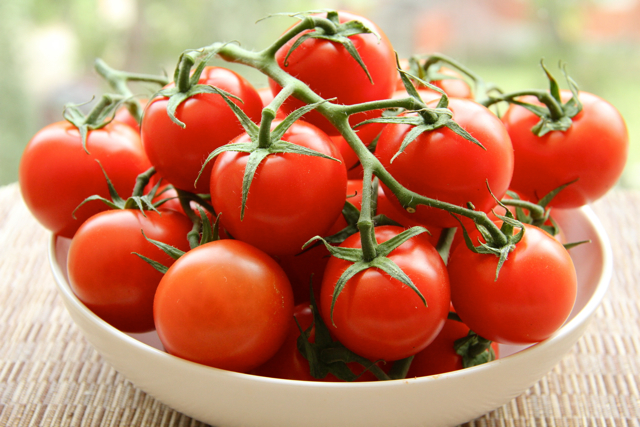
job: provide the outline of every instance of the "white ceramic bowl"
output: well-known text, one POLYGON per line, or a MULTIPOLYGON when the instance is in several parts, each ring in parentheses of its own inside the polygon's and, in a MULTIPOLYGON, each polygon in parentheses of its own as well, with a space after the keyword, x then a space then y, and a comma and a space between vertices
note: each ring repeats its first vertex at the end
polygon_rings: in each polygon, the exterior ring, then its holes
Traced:
POLYGON ((86 337, 105 359, 139 388, 175 409, 201 421, 218 426, 351 426, 439 426, 456 425, 471 420, 508 402, 522 393, 553 368, 582 335, 590 318, 603 298, 612 274, 612 257, 609 241, 599 221, 589 207, 572 212, 555 210, 553 215, 561 225, 569 241, 589 239, 593 242, 570 250, 578 273, 579 286, 576 304, 568 322, 549 339, 528 348, 502 346, 500 359, 480 366, 435 376, 380 382, 356 383, 333 383, 281 380, 231 372, 204 366, 175 357, 164 352, 156 334, 130 335, 120 332, 97 317, 78 300, 70 289, 66 276, 66 257, 69 241, 65 239, 51 239, 49 251, 52 271, 67 309, 86 337))

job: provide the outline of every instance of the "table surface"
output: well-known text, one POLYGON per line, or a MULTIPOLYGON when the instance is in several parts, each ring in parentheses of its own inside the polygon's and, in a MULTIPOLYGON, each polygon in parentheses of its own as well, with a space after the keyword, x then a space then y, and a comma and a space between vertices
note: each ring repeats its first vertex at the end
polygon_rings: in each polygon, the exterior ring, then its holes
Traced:
MULTIPOLYGON (((48 265, 47 250, 49 233, 34 220, 22 201, 17 184, 0 187, 0 426, 199 426, 203 424, 175 411, 138 389, 106 363, 85 339, 66 311, 58 294, 48 265)), ((614 257, 614 273, 609 291, 582 338, 550 373, 524 393, 507 404, 467 424, 471 426, 640 426, 640 285, 637 278, 640 272, 640 191, 615 190, 593 205, 611 240, 614 257)))

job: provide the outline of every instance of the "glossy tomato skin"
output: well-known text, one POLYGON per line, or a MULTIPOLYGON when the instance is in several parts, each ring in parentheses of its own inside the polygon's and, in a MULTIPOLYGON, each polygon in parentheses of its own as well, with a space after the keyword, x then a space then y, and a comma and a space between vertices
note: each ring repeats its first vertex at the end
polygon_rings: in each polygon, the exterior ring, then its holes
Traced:
MULTIPOLYGON (((303 244, 316 235, 324 236, 341 213, 345 198, 347 179, 340 153, 332 143, 329 137, 316 127, 298 120, 283 136, 283 140, 329 155, 338 161, 319 157, 288 153, 272 154, 266 157, 258 167, 251 185, 247 199, 244 217, 241 221, 242 181, 249 154, 228 151, 217 156, 211 175, 211 201, 214 208, 221 216, 221 224, 234 238, 245 241, 272 255, 289 255, 301 252, 303 244)), ((249 136, 245 134, 237 138, 234 142, 248 142, 249 136)))
MULTIPOLYGON (((513 170, 513 148, 509 137, 504 126, 496 116, 483 106, 472 101, 461 99, 451 99, 449 107, 453 112, 453 119, 484 146, 484 150, 445 127, 422 134, 407 147, 401 155, 391 162, 408 132, 412 130, 413 126, 402 124, 390 124, 386 126, 378 142, 376 155, 387 170, 406 188, 428 197, 460 206, 466 206, 469 201, 474 204, 476 210, 487 212, 495 205, 495 200, 487 188, 487 182, 495 196, 499 199, 504 195, 509 187, 513 170)), ((454 227, 459 224, 447 211, 420 205, 412 215, 406 212, 389 189, 383 186, 385 192, 396 208, 409 218, 424 224, 442 227, 454 227)))
POLYGON ((214 367, 241 372, 247 372, 264 363, 275 354, 286 338, 293 313, 293 297, 289 282, 285 274, 273 259, 263 252, 242 241, 226 239, 207 243, 192 250, 176 261, 163 277, 156 294, 154 305, 154 315, 158 334, 163 345, 170 354, 192 361, 214 367))
POLYGON ((78 298, 98 316, 121 331, 130 332, 146 332, 154 329, 153 310, 154 293, 163 275, 133 253, 137 252, 166 266, 172 265, 173 260, 144 238, 141 229, 151 239, 160 241, 187 252, 189 248, 187 234, 193 226, 186 216, 173 211, 163 210, 159 213, 150 211, 143 214, 138 210, 107 210, 94 216, 82 225, 71 242, 68 259, 68 271, 71 288, 78 298))
POLYGON ((49 125, 40 130, 27 145, 20 160, 19 175, 20 189, 25 203, 35 218, 46 228, 55 234, 71 238, 81 224, 94 214, 109 209, 103 203, 95 201, 87 203, 78 209, 73 217, 74 210, 87 198, 94 195, 110 198, 107 183, 100 165, 104 168, 118 193, 125 198, 131 195, 137 175, 149 169, 151 165, 144 151, 138 134, 129 126, 113 121, 102 129, 89 131, 86 146, 90 154, 84 151, 79 131, 75 126, 65 121, 61 121, 49 125))
MULTIPOLYGON (((570 314, 576 298, 577 286, 576 272, 571 257, 561 243, 537 227, 525 225, 524 237, 516 246, 502 266, 497 280, 495 278, 498 256, 472 253, 464 244, 460 244, 450 256, 448 265, 451 287, 452 302, 459 316, 474 332, 487 339, 506 344, 526 344, 538 342, 547 338, 560 328, 570 314)), ((470 235, 475 242, 481 236, 476 232, 470 235)))
MULTIPOLYGON (((537 201, 556 188, 577 179, 579 180, 565 188, 551 201, 550 206, 561 208, 574 208, 593 202, 602 196, 615 185, 621 174, 625 165, 628 151, 628 135, 626 125, 621 115, 611 104, 595 95, 585 92, 580 92, 579 97, 584 109, 572 119, 573 125, 566 131, 552 131, 541 137, 531 133, 531 129, 540 119, 521 106, 511 106, 502 118, 511 137, 515 153, 515 165, 511 188, 528 200, 537 201)), ((571 97, 571 93, 565 90, 561 95, 565 102, 571 97)))
MULTIPOLYGON (((275 378, 308 381, 342 382, 342 380, 329 373, 325 378, 317 379, 310 374, 310 366, 307 360, 298 349, 297 342, 301 334, 298 324, 303 331, 305 331, 312 326, 309 336, 309 342, 315 342, 315 327, 313 327, 313 312, 309 302, 297 304, 294 308, 294 315, 295 319, 291 318, 289 333, 284 343, 273 357, 257 368, 251 371, 251 374, 275 378)), ((360 376, 354 381, 372 381, 376 379, 374 375, 369 371, 365 372, 362 366, 355 362, 348 364, 352 372, 360 376)))
MULTIPOLYGON (((172 122, 166 111, 168 99, 163 97, 152 100, 146 108, 141 127, 143 145, 152 163, 160 174, 177 188, 188 191, 207 194, 209 177, 212 164, 206 166, 196 188, 194 184, 205 160, 212 151, 227 143, 243 132, 243 128, 233 112, 220 95, 207 93, 193 96, 182 103, 176 110, 175 116, 186 125, 184 129, 172 122)), ((230 70, 219 67, 206 67, 198 83, 215 86, 240 98, 242 102, 231 98, 254 122, 260 122, 262 102, 255 88, 245 78, 230 70)))
MULTIPOLYGON (((292 39, 277 52, 276 59, 280 67, 289 74, 301 80, 320 96, 325 99, 337 98, 334 103, 347 105, 390 98, 395 88, 397 75, 394 50, 387 37, 374 23, 360 16, 347 12, 339 11, 339 22, 356 20, 375 30, 382 38, 378 41, 376 34, 358 34, 349 37, 366 65, 374 84, 370 82, 365 72, 343 45, 322 39, 307 39, 291 53, 285 66, 285 57, 299 36, 292 39)), ((338 135, 337 129, 316 110, 305 115, 305 120, 319 127, 330 135, 338 135)), ((283 110, 290 112, 306 104, 290 96, 282 106, 283 110)), ((349 119, 352 125, 380 114, 378 111, 355 114, 349 119)), ((274 94, 278 93, 282 88, 270 78, 269 84, 274 94)))
MULTIPOLYGON (((427 301, 427 308, 413 290, 380 270, 368 269, 359 273, 349 280, 336 301, 332 320, 331 315, 331 304, 334 288, 341 275, 352 263, 332 257, 326 267, 320 295, 320 312, 324 321, 338 340, 352 351, 371 360, 393 361, 410 356, 424 349, 437 335, 443 326, 449 310, 450 298, 448 275, 444 263, 426 235, 422 234, 411 239, 393 251, 388 257, 393 261, 410 277, 427 301)), ((379 243, 385 241, 402 232, 403 228, 392 226, 376 227, 376 237, 379 243)), ((361 247, 359 233, 345 239, 341 247, 361 247)))
MULTIPOLYGON (((458 320, 447 319, 444 326, 441 331, 433 342, 423 350, 415 355, 411 363, 410 369, 407 374, 407 378, 419 377, 432 375, 436 375, 463 369, 463 365, 462 356, 456 353, 454 346, 456 340, 463 338, 468 335, 470 328, 458 320)), ((499 356, 499 348, 496 343, 492 343, 492 346, 497 360, 499 356)))

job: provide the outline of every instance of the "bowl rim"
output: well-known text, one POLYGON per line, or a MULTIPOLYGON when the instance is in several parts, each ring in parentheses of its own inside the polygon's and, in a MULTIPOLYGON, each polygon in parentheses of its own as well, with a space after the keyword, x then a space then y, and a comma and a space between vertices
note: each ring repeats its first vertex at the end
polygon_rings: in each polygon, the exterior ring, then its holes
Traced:
POLYGON ((104 333, 114 335, 139 351, 148 352, 157 357, 168 358, 173 363, 181 364, 186 369, 201 369, 217 371, 219 375, 234 377, 248 381, 272 383, 282 386, 290 385, 297 387, 330 388, 393 387, 400 382, 416 382, 441 381, 448 377, 461 376, 480 370, 490 369, 498 364, 512 361, 513 363, 532 352, 542 352, 548 347, 570 335, 590 318, 602 301, 608 289, 613 273, 613 256, 610 241, 602 224, 590 206, 584 206, 578 209, 582 212, 586 220, 591 226, 596 237, 600 244, 602 260, 602 272, 593 293, 581 310, 549 338, 504 357, 488 363, 460 370, 430 376, 384 381, 354 382, 329 382, 282 379, 229 371, 204 365, 177 357, 146 344, 110 325, 92 312, 75 296, 57 260, 56 249, 56 236, 51 233, 48 246, 49 264, 58 289, 66 303, 70 303, 104 333))

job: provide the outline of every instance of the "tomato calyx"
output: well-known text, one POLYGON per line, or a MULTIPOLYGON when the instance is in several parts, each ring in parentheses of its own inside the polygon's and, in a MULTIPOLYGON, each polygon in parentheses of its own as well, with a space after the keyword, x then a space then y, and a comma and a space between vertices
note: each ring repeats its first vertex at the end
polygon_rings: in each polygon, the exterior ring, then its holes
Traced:
POLYGON ((423 133, 433 131, 440 128, 445 127, 449 129, 458 135, 480 147, 484 150, 487 150, 483 145, 456 122, 453 119, 453 113, 448 107, 449 103, 448 96, 439 88, 426 81, 403 70, 398 66, 399 72, 406 90, 410 97, 417 101, 421 108, 414 110, 406 110, 404 114, 377 118, 363 121, 355 127, 369 123, 379 123, 390 124, 390 123, 411 125, 413 128, 404 138, 398 150, 390 161, 391 163, 414 141, 423 133), (442 95, 436 107, 432 108, 427 107, 419 93, 412 82, 412 79, 442 95))
POLYGON ((99 101, 91 110, 88 114, 84 115, 78 107, 86 104, 75 104, 69 103, 64 106, 63 115, 64 119, 75 126, 78 130, 80 134, 84 151, 88 154, 90 154, 86 144, 89 131, 103 128, 109 124, 113 119, 116 110, 123 100, 122 96, 115 94, 103 94, 99 101))
POLYGON ((566 64, 561 63, 560 67, 564 75, 572 96, 567 102, 563 103, 561 97, 560 89, 556 80, 541 60, 540 64, 547 77, 550 86, 548 91, 540 90, 527 90, 514 92, 497 96, 493 96, 486 100, 483 105, 488 106, 496 103, 502 101, 521 106, 530 111, 540 118, 540 121, 532 127, 531 132, 540 137, 541 137, 552 131, 565 131, 569 129, 573 123, 572 119, 583 110, 582 104, 579 99, 579 89, 577 84, 568 74, 566 68, 566 64), (536 97, 544 106, 538 105, 523 101, 521 98, 529 95, 536 97))
MULTIPOLYGON (((198 207, 200 213, 201 233, 195 245, 190 236, 193 231, 188 234, 189 241, 191 249, 214 241, 220 240, 219 229, 219 214, 213 225, 211 223, 203 209, 198 207)), ((154 245, 174 260, 176 260, 183 256, 186 252, 160 241, 148 238, 142 229, 142 234, 148 242, 154 245)), ((166 273, 168 267, 137 252, 132 252, 162 274, 166 273)))
POLYGON ((329 373, 340 379, 349 382, 356 380, 368 370, 379 380, 388 380, 405 378, 412 357, 394 362, 390 370, 386 372, 377 365, 386 361, 372 361, 351 351, 338 341, 333 339, 318 310, 312 290, 310 296, 310 303, 313 315, 313 323, 304 331, 296 319, 296 323, 300 331, 300 335, 297 341, 297 349, 309 363, 310 375, 317 379, 324 379, 329 373), (357 363, 366 369, 358 375, 351 370, 347 364, 357 363))
POLYGON ((164 97, 168 98, 167 107, 167 113, 172 122, 184 129, 187 125, 175 116, 178 106, 191 97, 200 94, 218 94, 223 93, 227 96, 236 99, 241 102, 243 101, 236 96, 211 85, 199 84, 199 80, 209 60, 215 56, 227 44, 222 44, 211 48, 193 49, 184 51, 180 56, 174 74, 174 86, 164 88, 154 94, 152 98, 159 97, 164 97), (197 64, 196 68, 192 71, 193 66, 197 64))
POLYGON ((476 227, 482 236, 485 242, 478 240, 478 246, 475 245, 464 225, 457 215, 451 213, 458 221, 462 230, 465 243, 468 249, 475 253, 482 254, 490 254, 498 257, 499 261, 496 268, 495 280, 497 280, 501 268, 508 257, 509 253, 515 250, 516 244, 522 240, 525 232, 524 224, 517 220, 506 206, 500 201, 496 199, 497 203, 504 208, 506 212, 504 216, 496 214, 495 216, 503 222, 500 228, 501 241, 496 240, 496 235, 482 224, 475 222, 476 227), (521 230, 515 234, 513 233, 516 228, 521 230))
MULTIPOLYGON (((462 357, 462 364, 464 368, 475 366, 489 362, 496 359, 496 355, 492 345, 493 341, 483 338, 473 331, 469 330, 468 334, 464 337, 457 339, 454 343, 454 349, 456 353, 462 357)), ((447 318, 455 321, 462 322, 459 316, 454 312, 450 312, 447 318)))
POLYGON ((295 41, 286 54, 284 61, 284 66, 288 67, 288 59, 292 52, 309 39, 321 39, 341 44, 358 64, 366 74, 370 83, 374 84, 373 80, 366 65, 349 37, 358 34, 374 34, 380 40, 380 35, 374 30, 368 27, 360 21, 354 20, 340 23, 338 12, 334 10, 324 10, 320 11, 311 11, 293 14, 284 14, 302 20, 312 20, 314 28, 310 31, 303 34, 295 41), (326 18, 321 18, 314 15, 320 12, 327 12, 326 18))
POLYGON ((196 184, 206 165, 221 153, 229 151, 249 153, 249 156, 243 177, 242 194, 241 219, 243 219, 250 187, 258 167, 269 155, 284 153, 290 153, 323 158, 328 160, 340 162, 338 159, 311 149, 286 141, 282 139, 287 130, 299 119, 305 114, 327 101, 310 104, 295 110, 273 128, 271 129, 276 109, 268 108, 264 110, 260 126, 255 123, 235 104, 231 101, 223 91, 214 87, 215 91, 221 95, 236 115, 249 138, 251 142, 231 142, 216 149, 206 159, 196 180, 196 184))
POLYGON ((373 246, 369 248, 374 250, 375 254, 372 258, 366 255, 364 249, 356 248, 337 247, 332 245, 322 237, 316 236, 308 241, 305 246, 317 240, 321 241, 332 256, 354 263, 346 269, 337 282, 333 292, 331 307, 331 317, 333 323, 333 312, 337 299, 349 280, 357 274, 371 268, 378 269, 383 271, 410 288, 419 296, 425 306, 427 306, 427 302, 425 298, 410 278, 397 264, 387 257, 392 251, 413 237, 429 231, 422 227, 417 226, 408 229, 386 241, 378 245, 373 238, 373 246))
POLYGON ((91 201, 98 200, 104 203, 112 209, 139 209, 144 216, 146 210, 152 210, 157 212, 157 206, 165 202, 166 199, 156 202, 152 202, 162 182, 158 181, 148 194, 144 194, 144 190, 151 178, 156 172, 154 166, 146 171, 138 175, 132 194, 129 198, 124 199, 119 195, 106 172, 100 162, 96 159, 104 175, 108 188, 111 200, 105 198, 99 195, 94 195, 87 198, 80 203, 73 212, 74 217, 77 210, 86 203, 91 201))
POLYGON ((467 82, 472 81, 474 99, 479 103, 483 104, 489 98, 491 93, 502 93, 501 89, 493 83, 487 82, 475 72, 452 58, 439 53, 435 53, 428 55, 416 55, 412 56, 408 59, 409 65, 409 72, 424 81, 435 82, 446 80, 456 79, 460 80, 461 78, 448 74, 444 74, 442 71, 445 65, 464 76, 463 81, 467 82))

